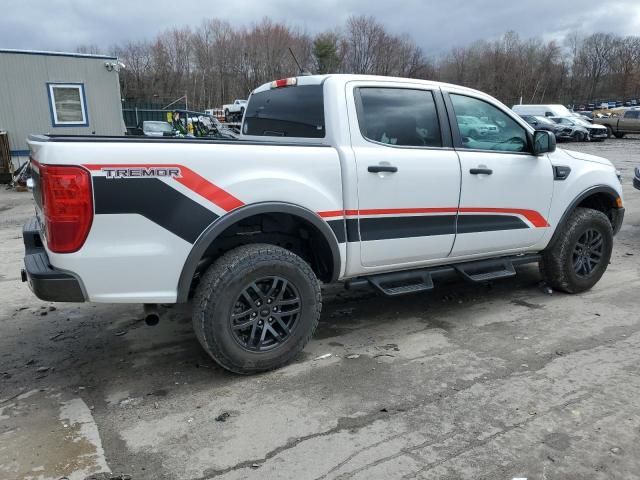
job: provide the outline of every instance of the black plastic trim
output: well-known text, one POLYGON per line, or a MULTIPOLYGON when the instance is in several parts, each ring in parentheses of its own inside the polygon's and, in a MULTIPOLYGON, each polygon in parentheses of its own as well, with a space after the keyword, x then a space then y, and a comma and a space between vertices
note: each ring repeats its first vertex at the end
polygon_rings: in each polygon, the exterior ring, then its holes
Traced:
MULTIPOLYGON (((566 209, 556 227, 553 235, 548 244, 548 246, 553 245, 561 233, 562 227, 566 222, 569 216, 581 201, 592 195, 599 193, 605 193, 611 196, 614 202, 619 197, 619 193, 616 190, 609 186, 603 185, 597 185, 599 186, 594 186, 584 191, 576 197, 566 209)), ((614 220, 614 224, 613 226, 615 235, 617 233, 614 220)))
POLYGON ((568 166, 564 166, 558 165, 560 166, 554 166, 553 168, 554 176, 554 180, 561 181, 563 181, 567 179, 571 172, 571 168, 568 166))
POLYGON ((50 264, 48 256, 42 244, 39 232, 39 224, 35 216, 23 226, 23 239, 25 246, 24 268, 21 272, 21 277, 24 282, 28 282, 31 289, 38 298, 45 301, 60 302, 82 302, 86 300, 81 283, 74 274, 57 269, 50 264))
MULTIPOLYGON (((492 269, 510 267, 532 263, 540 261, 542 255, 535 253, 498 257, 481 260, 469 261, 419 269, 396 271, 352 278, 345 281, 345 287, 350 290, 374 287, 389 295, 383 284, 404 283, 414 280, 422 288, 416 288, 412 291, 429 290, 433 287, 433 280, 458 275, 468 280, 473 278, 468 272, 490 271, 492 269)), ((406 293, 413 293, 410 289, 406 293)), ((391 296, 396 295, 391 292, 391 296)))
POLYGON ((203 254, 216 238, 228 228, 240 221, 251 216, 267 213, 281 213, 294 215, 307 221, 319 230, 329 245, 332 255, 332 262, 333 268, 331 282, 336 281, 339 276, 341 268, 341 259, 338 242, 335 232, 336 224, 331 226, 314 212, 298 205, 281 202, 262 202, 241 207, 219 218, 207 227, 194 244, 186 260, 179 278, 177 292, 177 303, 187 303, 192 281, 203 254))

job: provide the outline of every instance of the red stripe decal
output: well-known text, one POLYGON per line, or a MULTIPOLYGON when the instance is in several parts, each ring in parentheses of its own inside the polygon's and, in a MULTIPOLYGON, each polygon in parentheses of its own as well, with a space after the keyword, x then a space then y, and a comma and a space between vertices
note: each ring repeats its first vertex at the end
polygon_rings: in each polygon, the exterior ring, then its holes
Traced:
POLYGON ((180 169, 181 177, 174 177, 174 179, 188 188, 226 211, 230 211, 236 208, 243 206, 243 202, 190 169, 184 166, 175 164, 87 164, 83 166, 91 170, 100 170, 103 168, 127 168, 131 167, 138 168, 161 167, 176 167, 180 169))
POLYGON ((523 209, 497 208, 472 208, 464 207, 459 209, 461 213, 497 213, 514 214, 523 216, 537 228, 541 228, 548 227, 549 225, 546 219, 538 212, 533 210, 523 209))
POLYGON ((357 215, 364 216, 374 215, 405 214, 451 213, 496 213, 520 215, 524 217, 533 225, 537 228, 549 227, 547 220, 537 211, 525 209, 495 208, 477 208, 473 207, 451 208, 442 207, 444 208, 405 208, 383 209, 345 210, 339 210, 318 212, 319 215, 324 218, 342 216, 353 216, 357 215))

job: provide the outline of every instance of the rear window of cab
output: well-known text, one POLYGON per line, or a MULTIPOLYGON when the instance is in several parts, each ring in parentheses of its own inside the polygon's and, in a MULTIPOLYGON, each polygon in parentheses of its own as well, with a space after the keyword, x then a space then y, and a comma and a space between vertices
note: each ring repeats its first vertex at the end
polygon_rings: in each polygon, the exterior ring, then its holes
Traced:
POLYGON ((297 85, 271 89, 252 94, 249 100, 243 121, 243 134, 253 136, 296 137, 301 138, 325 138, 325 125, 323 95, 323 84, 317 85, 297 85))

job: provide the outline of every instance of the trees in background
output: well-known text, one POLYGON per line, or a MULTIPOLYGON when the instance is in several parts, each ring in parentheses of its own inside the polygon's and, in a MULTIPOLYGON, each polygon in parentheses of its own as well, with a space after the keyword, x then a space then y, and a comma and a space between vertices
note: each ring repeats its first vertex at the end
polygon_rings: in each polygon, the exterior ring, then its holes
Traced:
MULTIPOLYGON (((152 41, 126 42, 113 47, 112 51, 127 67, 120 72, 123 96, 128 100, 141 102, 168 103, 187 94, 190 109, 200 110, 216 107, 237 98, 246 98, 252 89, 265 82, 298 74, 300 70, 290 53, 290 48, 303 70, 313 73, 352 73, 397 76, 438 80, 464 85, 484 91, 511 105, 522 99, 526 103, 584 103, 597 99, 621 99, 640 96, 640 37, 622 37, 605 33, 595 33, 584 38, 574 33, 561 45, 552 40, 522 39, 514 32, 507 32, 501 38, 490 41, 479 41, 464 47, 457 47, 436 58, 428 58, 413 39, 405 35, 394 35, 373 17, 351 16, 342 27, 313 36, 268 18, 248 27, 234 28, 227 22, 215 19, 205 21, 197 28, 176 28, 161 33, 152 41)), ((88 53, 97 52, 96 46, 83 46, 78 49, 88 53)))

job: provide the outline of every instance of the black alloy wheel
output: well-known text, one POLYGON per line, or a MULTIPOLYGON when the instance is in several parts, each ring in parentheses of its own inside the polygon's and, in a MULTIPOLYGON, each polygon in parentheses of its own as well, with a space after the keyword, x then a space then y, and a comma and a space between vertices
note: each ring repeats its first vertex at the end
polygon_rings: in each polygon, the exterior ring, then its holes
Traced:
POLYGON ((602 234, 598 231, 593 229, 589 229, 582 234, 576 243, 573 253, 573 262, 574 270, 577 276, 583 278, 589 277, 601 262, 603 255, 604 239, 602 234))
POLYGON ((271 350, 280 346, 286 342, 294 331, 297 325, 301 310, 301 300, 298 290, 293 283, 283 277, 278 276, 262 277, 245 286, 235 301, 232 313, 230 317, 230 325, 234 338, 243 349, 254 352, 262 352, 271 350))

